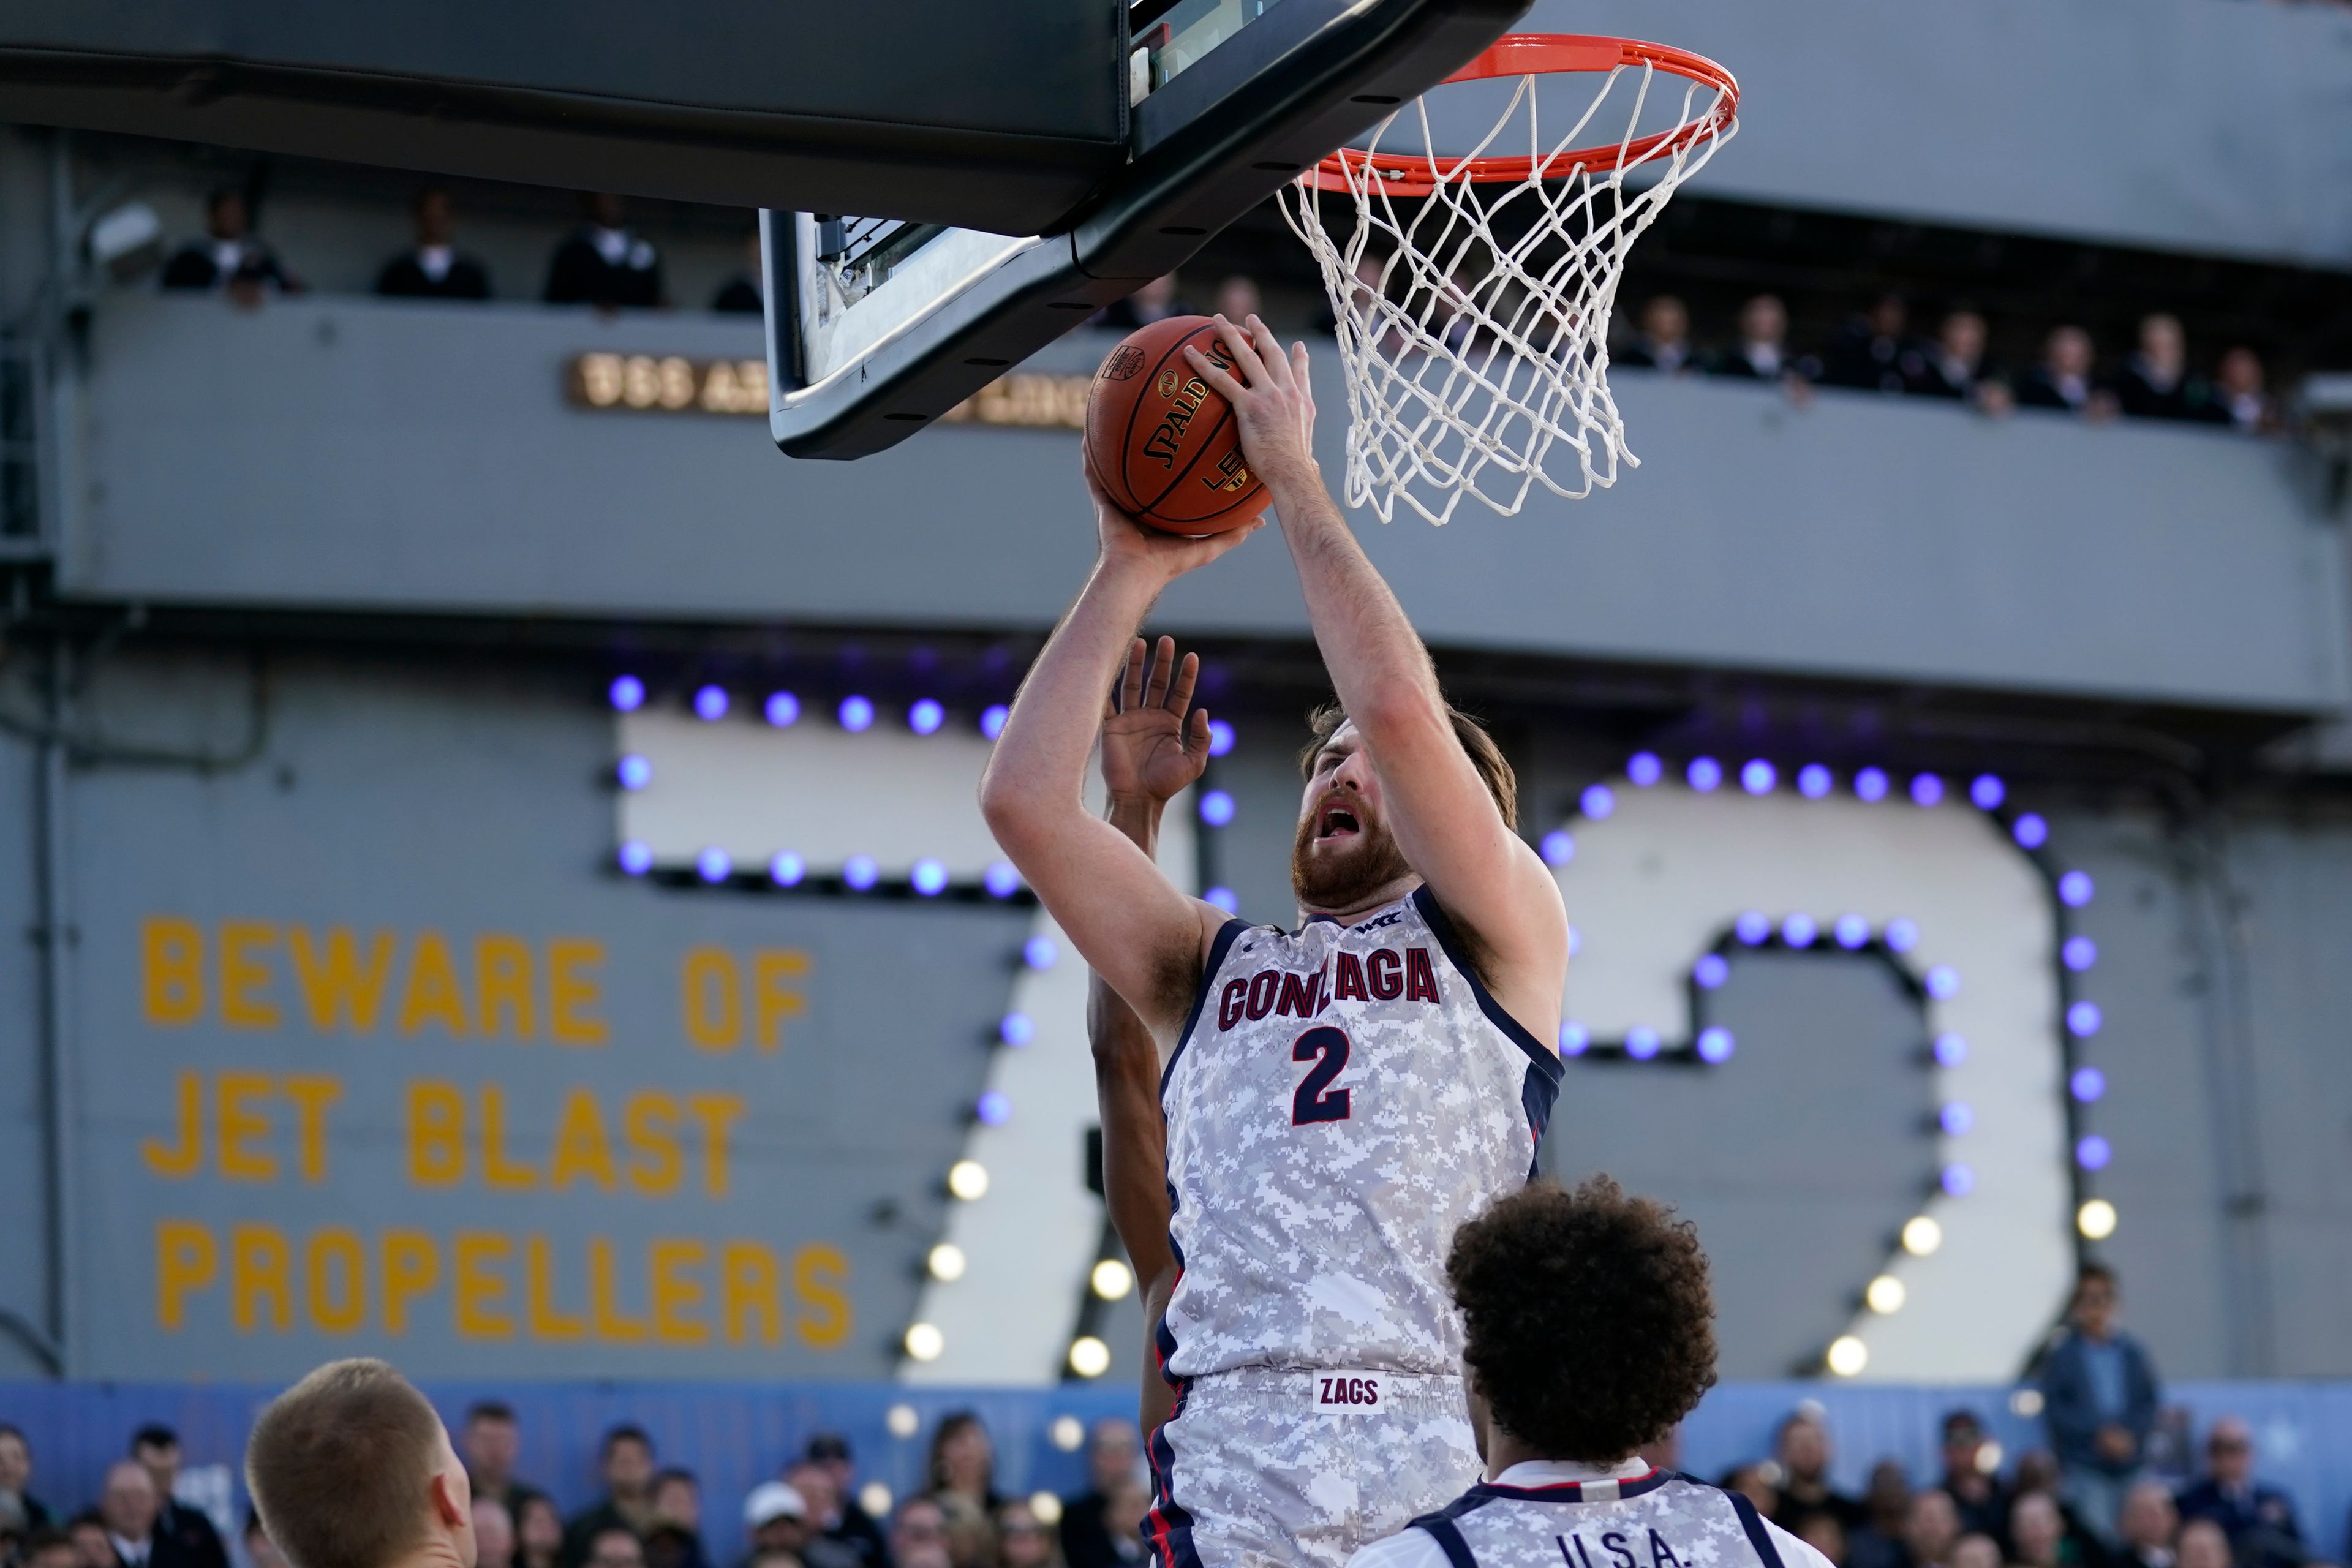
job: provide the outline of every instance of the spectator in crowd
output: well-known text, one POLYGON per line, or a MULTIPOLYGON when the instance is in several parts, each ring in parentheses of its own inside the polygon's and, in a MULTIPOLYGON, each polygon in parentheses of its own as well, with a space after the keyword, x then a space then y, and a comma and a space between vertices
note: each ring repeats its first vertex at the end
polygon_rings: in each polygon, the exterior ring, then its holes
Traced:
POLYGON ((1901 296, 1888 292, 1876 299, 1866 315, 1849 323, 1833 337, 1822 357, 1822 382, 1828 385, 1894 393, 1905 392, 1907 381, 1924 368, 1924 358, 1906 337, 1906 308, 1901 296))
POLYGON ((1125 1568, 1132 1568, 1150 1556, 1144 1539, 1144 1523, 1152 1502, 1140 1472, 1131 1472, 1116 1482, 1108 1490, 1104 1514, 1118 1562, 1125 1568))
POLYGON ((12 1501, 28 1532, 47 1529, 53 1521, 49 1511, 29 1490, 33 1471, 33 1458, 29 1443, 22 1431, 11 1424, 0 1423, 0 1511, 7 1511, 12 1501))
POLYGON ((1739 1492, 1749 1500, 1762 1517, 1769 1519, 1775 1517, 1780 1508, 1780 1493, 1778 1484, 1780 1470, 1777 1464, 1768 1462, 1738 1466, 1722 1475, 1716 1483, 1721 1489, 1739 1492))
POLYGON ((550 304, 590 304, 603 310, 658 307, 666 302, 662 261, 653 245, 625 226, 625 208, 621 197, 605 192, 585 197, 585 222, 554 253, 543 294, 550 304))
POLYGON ((1914 1492, 1905 1523, 1903 1536, 1906 1568, 1952 1568, 1951 1553, 1961 1533, 1958 1512, 1949 1495, 1936 1487, 1914 1492))
POLYGON ((1970 1531, 1955 1542, 1951 1553, 1951 1568, 2002 1568, 2003 1554, 1999 1542, 1990 1534, 1970 1531))
POLYGON ((516 1568, 516 1529, 513 1517, 506 1504, 496 1496, 477 1494, 470 1502, 477 1548, 477 1568, 516 1568))
POLYGON ((1848 1533, 1848 1561, 1852 1568, 1903 1568, 1905 1525, 1912 1495, 1906 1475, 1900 1462, 1885 1458, 1873 1467, 1863 1500, 1867 1517, 1864 1526, 1848 1533))
POLYGON ((1059 1530, 1062 1556, 1068 1568, 1113 1568, 1118 1560, 1114 1544, 1114 1531, 1105 1520, 1105 1511, 1113 1490, 1139 1468, 1142 1437, 1134 1423, 1122 1417, 1107 1417, 1096 1423, 1091 1432, 1087 1455, 1089 1488, 1086 1493, 1066 1500, 1059 1530))
POLYGON ((2205 417, 2213 402, 2210 388, 2187 372, 2185 334, 2178 317, 2159 311, 2144 317, 2138 327, 2138 348, 2126 361, 2117 380, 2116 392, 2122 413, 2136 417, 2185 420, 2205 417))
POLYGON ((1226 278, 1219 286, 1214 298, 1214 311, 1237 323, 1245 323, 1249 316, 1263 313, 1264 304, 1262 291, 1255 280, 1246 276, 1237 275, 1226 278))
POLYGON ((516 1568, 557 1568, 563 1540, 563 1527, 561 1515, 551 1499, 539 1492, 524 1491, 513 1508, 516 1568))
POLYGON ((641 1427, 624 1423, 607 1430, 600 1448, 600 1472, 606 1489, 601 1500, 567 1521, 559 1568, 578 1568, 589 1559, 594 1540, 600 1532, 614 1529, 638 1533, 654 1522, 650 1489, 655 1470, 653 1443, 641 1427))
POLYGON ((790 1468, 783 1477, 784 1483, 799 1493, 804 1505, 811 1537, 797 1552, 808 1568, 881 1568, 884 1546, 877 1536, 870 1540, 845 1533, 842 1501, 830 1471, 822 1465, 804 1460, 790 1468))
POLYGON ((997 1560, 990 1568, 1056 1568, 1058 1560, 1054 1531, 1038 1520, 1024 1500, 1012 1500, 998 1509, 993 1522, 999 1551, 997 1560))
POLYGON ((2032 1448, 2021 1455, 2013 1469, 2011 1489, 2012 1497, 2033 1491, 2044 1491, 2055 1497, 2059 1489, 2060 1473, 2057 1458, 2048 1448, 2032 1448))
POLYGON ((167 291, 225 291, 239 305, 257 306, 268 292, 299 293, 305 286, 282 265, 266 244, 251 235, 248 205, 243 194, 231 187, 215 188, 207 200, 207 237, 189 244, 171 258, 163 270, 160 286, 167 291))
POLYGON ((2220 363, 2214 409, 2221 422, 2226 422, 2240 431, 2252 434, 2273 434, 2279 428, 2276 415, 2265 390, 2264 368, 2259 356, 2250 348, 2240 346, 2227 350, 2220 363))
POLYGON ((1683 301, 1674 295, 1660 294, 1645 301, 1640 315, 1640 331, 1613 356, 1617 363, 1675 374, 1695 369, 1696 363, 1689 334, 1689 317, 1683 301))
POLYGON ((1794 1521, 1806 1513, 1823 1512, 1835 1518, 1843 1531, 1858 1530, 1869 1521, 1866 1511, 1858 1500, 1834 1490, 1828 1482, 1828 1470, 1832 1456, 1829 1432, 1820 1416, 1802 1409, 1783 1420, 1776 1442, 1776 1457, 1782 1472, 1780 1507, 1771 1518, 1783 1528, 1798 1534, 1794 1521))
POLYGON ((2219 1524, 2209 1519, 2195 1519, 2185 1523, 2180 1531, 2176 1550, 2178 1568, 2233 1568, 2233 1561, 2226 1534, 2219 1524))
POLYGON ((2088 1560, 2068 1531, 2055 1499, 2044 1491, 2021 1493, 2012 1504, 2009 1529, 2012 1563, 2022 1568, 2078 1568, 2088 1560))
POLYGON ((2073 412, 2096 419, 2111 416, 2115 410, 2114 395, 2093 380, 2095 352, 2089 334, 2078 326, 2063 325, 2053 329, 2045 339, 2042 361, 2031 371, 2016 389, 2016 401, 2019 406, 2053 409, 2073 412))
POLYGON ((700 1534, 700 1498, 698 1479, 689 1471, 676 1468, 662 1469, 654 1479, 649 1491, 653 1521, 646 1533, 647 1568, 708 1568, 700 1534))
POLYGON ((2149 1479, 2138 1482, 2126 1494, 2118 1512, 2119 1550, 2111 1555, 2106 1568, 2175 1568, 2173 1543, 2178 1532, 2179 1518, 2171 1490, 2160 1481, 2149 1479))
POLYGON ((481 1400, 469 1406, 461 1432, 460 1448, 467 1468, 472 1492, 477 1498, 488 1497, 504 1504, 511 1516, 519 1516, 522 1498, 538 1490, 517 1478, 513 1470, 520 1454, 520 1427, 512 1406, 500 1400, 481 1400))
POLYGON ((588 1536, 583 1562, 586 1568, 647 1568, 645 1549, 638 1532, 624 1524, 613 1523, 595 1528, 588 1536))
POLYGON ((16 1561, 20 1568, 80 1568, 79 1556, 70 1538, 63 1531, 43 1527, 30 1530, 17 1549, 16 1561))
POLYGON ((2240 1417, 2227 1415, 2213 1423, 2206 1443, 2207 1472, 2179 1497, 2179 1511, 2183 1520, 2210 1520, 2225 1533, 2239 1568, 2296 1568, 2310 1559, 2292 1499, 2283 1490, 2260 1483, 2252 1477, 2255 1447, 2252 1427, 2240 1417))
POLYGON ((120 1563, 111 1542, 111 1533, 100 1510, 93 1508, 75 1517, 68 1525, 68 1535, 75 1549, 80 1568, 120 1568, 120 1563))
POLYGON ((1792 1525, 1787 1526, 1795 1536, 1818 1551, 1836 1568, 1846 1568, 1850 1561, 1847 1532, 1836 1515, 1824 1510, 1811 1510, 1795 1516, 1792 1525))
POLYGON ((98 1505, 108 1540, 112 1568, 176 1568, 154 1529, 159 1512, 158 1492, 149 1470, 133 1460, 121 1460, 108 1468, 98 1505))
POLYGON ((932 1438, 927 1464, 928 1493, 949 1509, 951 1524, 957 1501, 979 1512, 983 1518, 992 1515, 1003 1500, 994 1488, 993 1448, 986 1429, 977 1414, 967 1410, 953 1412, 943 1417, 932 1438))
POLYGON ((492 293, 488 271, 478 261, 454 249, 455 219, 447 191, 432 185, 419 189, 411 205, 416 243, 410 250, 387 262, 380 273, 375 290, 378 296, 473 300, 488 300, 492 293))
POLYGON ((1092 319, 1095 324, 1129 331, 1170 317, 1190 313, 1177 297, 1178 277, 1171 273, 1145 282, 1129 296, 1105 308, 1092 319))
POLYGON ((2060 1492, 2082 1525, 2106 1549, 2116 1545, 2116 1517, 2123 1496, 2145 1466, 2147 1443, 2156 1418, 2160 1392, 2152 1361, 2137 1341, 2116 1327, 2119 1295, 2116 1275, 2103 1265, 2090 1264, 2080 1272, 2069 1316, 2069 1327, 2049 1352, 2040 1374, 2045 1422, 2060 1467, 2060 1492))
POLYGON ((763 1552, 788 1552, 800 1558, 816 1531, 806 1499, 796 1488, 784 1481, 767 1481, 754 1488, 745 1500, 744 1526, 751 1542, 746 1564, 763 1552))
POLYGON ((866 1563, 889 1568, 890 1553, 883 1530, 862 1505, 856 1487, 854 1454, 846 1438, 836 1433, 820 1433, 811 1438, 806 1450, 806 1462, 822 1467, 832 1480, 839 1523, 826 1528, 827 1536, 850 1545, 866 1563))
POLYGON ((1905 388, 1914 395, 1963 400, 1985 414, 2006 414, 2015 403, 2007 383, 1989 366, 1985 357, 1988 331, 1984 318, 1973 310, 1962 308, 1946 313, 1934 343, 1917 352, 1905 388))
POLYGON ((1939 1484, 1952 1498, 1965 1531, 1990 1535, 1998 1542, 2005 1533, 2010 1501, 1993 1467, 1983 1461, 1995 1452, 1988 1444, 1977 1415, 1969 1410, 1954 1410, 1944 1417, 1941 1427, 1943 1473, 1939 1484))
POLYGON ((159 1568, 228 1568, 227 1553, 214 1523, 201 1510, 175 1500, 174 1491, 184 1455, 175 1430, 165 1425, 151 1423, 136 1430, 131 1440, 131 1458, 149 1472, 158 1501, 153 1531, 158 1543, 159 1568))
POLYGON ((896 1568, 950 1568, 946 1517, 937 1501, 927 1496, 916 1496, 900 1504, 888 1540, 896 1568))
POLYGON ((720 288, 712 300, 710 309, 718 313, 763 314, 762 255, 760 237, 755 227, 744 242, 744 266, 720 288))
POLYGON ((1716 375, 1738 379, 1779 381, 1788 385, 1807 374, 1811 367, 1790 358, 1786 351, 1787 312, 1778 296, 1764 294, 1753 297, 1743 305, 1738 319, 1738 342, 1730 351, 1717 359, 1712 370, 1716 375))

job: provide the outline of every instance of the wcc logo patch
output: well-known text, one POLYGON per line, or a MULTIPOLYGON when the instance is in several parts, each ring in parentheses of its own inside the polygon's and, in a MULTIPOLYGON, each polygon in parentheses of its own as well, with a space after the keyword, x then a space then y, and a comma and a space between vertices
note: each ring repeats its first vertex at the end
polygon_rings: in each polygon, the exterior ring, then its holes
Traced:
POLYGON ((1125 344, 1116 349, 1105 362, 1099 373, 1100 379, 1107 381, 1124 381, 1131 378, 1142 369, 1146 357, 1145 352, 1136 345, 1125 344))

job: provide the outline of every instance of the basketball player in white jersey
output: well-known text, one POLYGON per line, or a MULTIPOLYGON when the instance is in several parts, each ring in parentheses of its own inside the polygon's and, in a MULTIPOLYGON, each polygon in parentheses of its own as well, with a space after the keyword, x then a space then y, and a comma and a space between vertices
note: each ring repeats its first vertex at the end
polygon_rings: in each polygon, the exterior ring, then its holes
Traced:
POLYGON ((1458 1233, 1446 1268, 1466 1329, 1464 1362, 1486 1478, 1448 1506, 1355 1554, 1349 1568, 1832 1568, 1820 1551, 1761 1518, 1747 1497, 1652 1467, 1636 1450, 1665 1436, 1716 1381, 1708 1266, 1692 1227, 1653 1201, 1628 1197, 1604 1176, 1570 1192, 1545 1182, 1502 1200, 1458 1233))
POLYGON ((1302 921, 1296 931, 1249 927, 1177 890, 1128 837, 1083 808, 1080 785, 1105 698, 1137 627, 1166 584, 1235 549, 1264 523, 1195 541, 1141 530, 1096 492, 1100 553, 1087 584, 1024 682, 982 788, 983 811, 999 841, 1087 960, 1131 1007, 1160 1047, 1175 1285, 1157 1336, 1176 1412, 1152 1437, 1157 1500, 1146 1533, 1165 1568, 1337 1566, 1359 1547, 1453 1496, 1477 1473, 1458 1374, 1459 1333, 1441 1264, 1457 1226, 1527 1181, 1561 1070, 1553 1048, 1567 959, 1565 914, 1552 876, 1515 830, 1513 781, 1492 741, 1444 700, 1426 651, 1324 488, 1309 447, 1314 416, 1303 344, 1286 355, 1255 317, 1247 333, 1220 320, 1239 378, 1186 350, 1192 371, 1232 402, 1244 458, 1267 485, 1339 700, 1318 722, 1292 859, 1302 921))

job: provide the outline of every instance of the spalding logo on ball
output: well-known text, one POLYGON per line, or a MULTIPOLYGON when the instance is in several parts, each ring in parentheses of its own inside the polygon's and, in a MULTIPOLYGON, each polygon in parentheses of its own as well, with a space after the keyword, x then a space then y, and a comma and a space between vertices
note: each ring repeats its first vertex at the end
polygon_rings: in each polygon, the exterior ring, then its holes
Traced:
POLYGON ((1264 508, 1264 486, 1245 465, 1230 403, 1192 372, 1181 351, 1187 343, 1198 347, 1213 365, 1231 372, 1235 362, 1210 317, 1181 316, 1152 323, 1128 336, 1105 360, 1087 397, 1086 441, 1089 465, 1114 504, 1141 523, 1163 531, 1194 536, 1223 532, 1255 517, 1264 508))

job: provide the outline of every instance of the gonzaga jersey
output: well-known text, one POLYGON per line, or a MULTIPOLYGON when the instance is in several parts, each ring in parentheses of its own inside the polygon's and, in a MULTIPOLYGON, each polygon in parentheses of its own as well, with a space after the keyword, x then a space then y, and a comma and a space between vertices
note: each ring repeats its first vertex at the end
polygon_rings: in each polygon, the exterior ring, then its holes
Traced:
POLYGON ((1597 1476, 1590 1468, 1536 1463, 1514 1466, 1495 1481, 1475 1486, 1454 1503, 1356 1554, 1349 1568, 1830 1568, 1819 1552, 1762 1519, 1746 1497, 1635 1462, 1620 1477, 1597 1476))
POLYGON ((1351 924, 1318 916, 1293 933, 1232 921, 1216 937, 1193 1011, 1162 1079, 1172 1240, 1180 1274, 1159 1334, 1163 1368, 1171 1377, 1191 1377, 1243 1367, 1349 1368, 1454 1375, 1461 1337, 1443 1270, 1457 1226, 1528 1180, 1562 1070, 1559 1058, 1501 1009, 1474 974, 1456 931, 1426 888, 1351 924))

